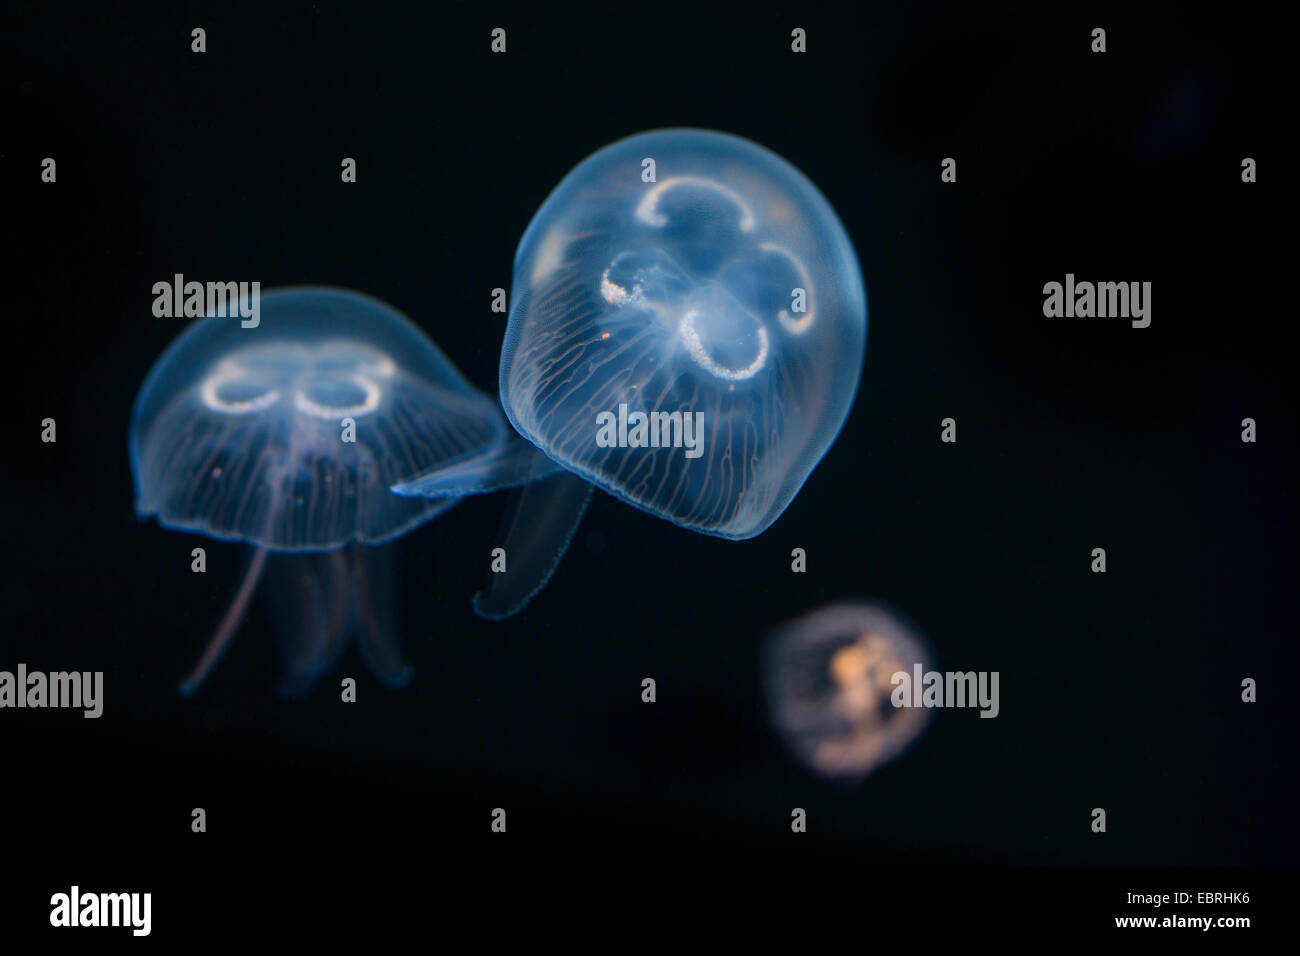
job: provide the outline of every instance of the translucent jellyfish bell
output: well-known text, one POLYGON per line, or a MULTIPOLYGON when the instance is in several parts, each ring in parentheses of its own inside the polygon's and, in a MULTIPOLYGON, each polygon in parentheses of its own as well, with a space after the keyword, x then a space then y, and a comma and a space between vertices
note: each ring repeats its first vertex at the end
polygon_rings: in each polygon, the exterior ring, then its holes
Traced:
POLYGON ((302 556, 282 559, 281 578, 298 589, 298 611, 287 615, 292 675, 304 684, 341 645, 348 631, 359 628, 363 652, 378 676, 399 683, 406 669, 384 628, 386 613, 360 585, 368 583, 363 546, 389 541, 454 504, 456 498, 409 498, 391 494, 390 485, 421 472, 483 460, 513 438, 494 400, 473 388, 428 338, 406 318, 380 301, 346 290, 306 287, 272 291, 260 297, 260 324, 245 329, 238 320, 214 317, 198 320, 177 337, 151 369, 134 405, 129 442, 139 515, 154 515, 162 525, 218 538, 245 541, 256 548, 244 580, 210 648, 182 690, 197 688, 237 628, 272 550, 302 556), (309 554, 339 551, 332 559, 309 554))
POLYGON ((546 200, 527 229, 516 254, 512 309, 501 358, 500 387, 504 411, 519 432, 561 465, 629 503, 688 528, 727 538, 749 538, 762 532, 782 513, 839 433, 856 393, 865 346, 866 302, 861 274, 850 240, 829 203, 803 174, 774 153, 735 135, 677 128, 639 134, 607 146, 579 164, 546 200), (621 433, 620 405, 626 406, 629 436, 608 447, 598 440, 597 415, 611 412, 621 433), (695 449, 685 448, 685 415, 703 415, 704 430, 695 449))
POLYGON ((421 330, 385 304, 354 292, 320 288, 289 288, 262 295, 260 325, 245 330, 238 321, 210 317, 191 324, 152 367, 134 405, 130 442, 138 511, 169 526, 283 551, 327 550, 353 541, 375 544, 395 537, 449 505, 452 499, 421 499, 392 495, 390 485, 417 473, 471 459, 502 443, 508 435, 495 402, 472 387, 421 330), (344 419, 355 422, 354 436, 344 436, 344 419))
MULTIPOLYGON (((563 469, 645 511, 699 532, 737 540, 759 535, 784 511, 835 439, 853 402, 864 357, 867 309, 863 280, 850 240, 830 204, 804 175, 774 152, 731 134, 671 128, 639 134, 605 147, 577 165, 548 197, 528 227, 516 252, 511 310, 500 363, 500 395, 506 414, 519 433, 563 469)), ((520 511, 520 520, 549 520, 562 543, 571 535, 587 499, 570 481, 550 476, 551 494, 520 511)), ((489 587, 502 595, 489 617, 514 612, 545 582, 508 584, 498 575, 489 587)), ((437 492, 437 476, 398 487, 404 495, 437 492)), ((532 555, 520 566, 553 567, 555 562, 532 555)))
POLYGON ((771 717, 780 735, 801 761, 825 776, 861 779, 906 749, 926 725, 929 711, 912 706, 908 695, 896 691, 904 685, 899 673, 911 681, 918 665, 923 672, 928 669, 928 653, 922 636, 901 617, 879 606, 857 602, 824 606, 782 627, 772 638, 766 650, 765 671, 771 717))

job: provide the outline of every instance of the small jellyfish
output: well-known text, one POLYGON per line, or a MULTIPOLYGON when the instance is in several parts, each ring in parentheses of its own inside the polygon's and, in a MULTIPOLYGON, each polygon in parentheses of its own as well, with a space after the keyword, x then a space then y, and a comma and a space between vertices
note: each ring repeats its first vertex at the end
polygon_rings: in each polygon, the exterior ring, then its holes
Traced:
POLYGON ((827 777, 860 779, 902 752, 919 735, 927 720, 928 710, 914 706, 903 691, 918 665, 923 672, 929 664, 924 639, 899 616, 875 604, 839 603, 817 609, 780 628, 767 645, 764 668, 771 719, 780 735, 800 760, 827 777))
MULTIPOLYGON (((545 584, 577 526, 593 484, 636 507, 691 530, 734 540, 758 536, 780 516, 837 437, 855 397, 865 350, 867 306, 863 281, 851 242, 830 204, 800 171, 769 150, 734 135, 701 130, 673 129, 641 133, 607 146, 578 164, 548 197, 528 226, 515 255, 511 310, 501 356, 499 383, 502 406, 517 431, 547 457, 541 462, 515 451, 492 483, 499 486, 535 479, 520 495, 514 526, 505 549, 519 558, 507 574, 493 575, 475 605, 486 617, 504 617, 518 610, 545 584)), ((400 494, 445 494, 445 478, 435 472, 397 486, 400 494)))
POLYGON ((266 293, 260 300, 261 324, 245 329, 239 321, 213 317, 198 320, 176 338, 151 369, 134 403, 129 440, 138 515, 156 517, 161 525, 254 546, 244 576, 205 653, 180 688, 188 696, 200 686, 238 629, 263 573, 267 572, 269 615, 286 655, 288 693, 302 692, 332 664, 352 632, 375 677, 395 687, 410 679, 392 621, 387 549, 371 547, 392 540, 454 504, 457 498, 411 498, 394 495, 389 486, 409 476, 443 467, 473 483, 474 461, 497 460, 514 437, 493 398, 474 389, 430 340, 406 318, 382 302, 347 290, 296 286, 266 293))

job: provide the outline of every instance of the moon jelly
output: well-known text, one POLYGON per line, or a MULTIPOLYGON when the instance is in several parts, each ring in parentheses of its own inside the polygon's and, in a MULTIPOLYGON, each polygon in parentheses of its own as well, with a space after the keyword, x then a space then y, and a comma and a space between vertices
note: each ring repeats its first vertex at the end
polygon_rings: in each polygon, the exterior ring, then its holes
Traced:
POLYGON ((925 671, 929 657, 924 642, 914 628, 896 615, 874 604, 843 603, 824 606, 780 628, 767 645, 765 665, 770 714, 778 732, 800 760, 825 776, 862 778, 903 751, 924 728, 929 711, 911 706, 894 706, 895 674, 911 675, 917 664, 925 671))
POLYGON ((388 542, 454 504, 457 498, 410 498, 391 494, 390 485, 426 470, 444 468, 472 483, 472 462, 494 457, 512 435, 494 400, 471 387, 439 349, 406 318, 383 303, 351 291, 299 286, 261 296, 261 324, 248 330, 235 321, 210 316, 191 325, 167 348, 148 374, 134 405, 129 440, 138 514, 155 516, 162 525, 254 546, 247 571, 211 643, 181 692, 196 690, 238 628, 272 551, 287 553, 273 562, 272 618, 288 649, 289 689, 304 688, 326 668, 354 630, 365 658, 380 679, 399 685, 410 675, 391 632, 387 602, 380 600, 386 558, 375 562, 366 546, 388 542), (285 587, 294 598, 287 605, 279 597, 285 587))
MULTIPOLYGON (((566 471, 646 511, 698 532, 738 540, 759 535, 783 512, 835 439, 853 402, 863 362, 867 311, 863 280, 850 240, 830 204, 804 175, 776 154, 737 136, 688 128, 641 133, 607 146, 578 164, 546 199, 528 227, 516 252, 511 310, 500 362, 500 395, 507 417, 520 434, 566 471)), ((519 609, 544 584, 583 513, 587 494, 580 483, 543 472, 546 491, 518 509, 519 521, 549 523, 559 554, 541 555, 544 536, 533 532, 519 538, 529 549, 512 584, 504 574, 490 578, 486 616, 504 616, 519 609)), ((402 494, 439 493, 437 475, 397 487, 402 494)))

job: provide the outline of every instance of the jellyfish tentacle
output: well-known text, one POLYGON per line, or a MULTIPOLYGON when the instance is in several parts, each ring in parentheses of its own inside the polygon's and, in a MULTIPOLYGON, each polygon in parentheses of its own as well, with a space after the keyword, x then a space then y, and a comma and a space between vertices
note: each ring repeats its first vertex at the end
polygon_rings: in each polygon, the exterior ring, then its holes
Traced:
POLYGON ((265 567, 268 551, 259 547, 254 549, 254 554, 234 597, 213 636, 193 670, 179 685, 180 694, 187 697, 192 696, 206 679, 223 654, 246 615, 250 600, 265 567))
MULTIPOLYGON (((205 681, 239 629, 247 612, 253 593, 257 590, 267 563, 269 551, 265 548, 255 545, 253 556, 236 592, 213 636, 190 675, 180 682, 179 691, 182 696, 191 697, 205 681)), ((264 528, 269 530, 275 518, 280 494, 276 487, 272 485, 269 505, 266 510, 264 528)))

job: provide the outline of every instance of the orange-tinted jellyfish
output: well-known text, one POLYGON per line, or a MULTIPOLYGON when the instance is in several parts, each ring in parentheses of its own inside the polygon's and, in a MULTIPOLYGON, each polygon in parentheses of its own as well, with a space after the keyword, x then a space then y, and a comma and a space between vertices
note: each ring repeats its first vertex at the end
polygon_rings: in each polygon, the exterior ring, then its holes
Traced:
POLYGON ((909 622, 882 606, 865 603, 839 603, 821 607, 779 628, 767 646, 765 668, 770 715, 779 734, 801 761, 824 776, 861 779, 902 752, 919 734, 927 721, 927 709, 897 705, 895 674, 911 674, 916 664, 927 670, 929 657, 924 640, 909 622))

